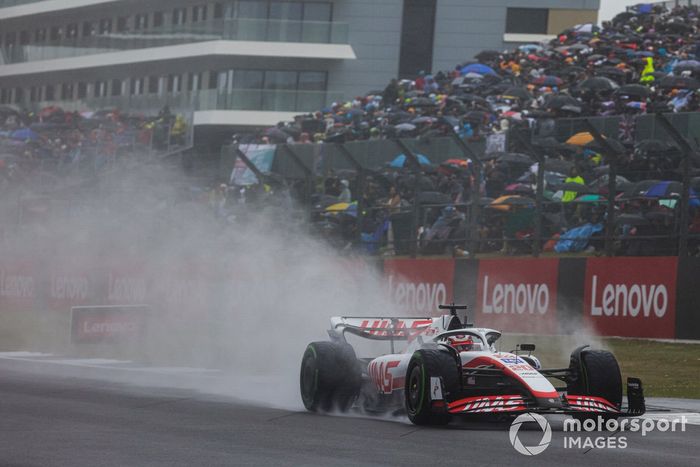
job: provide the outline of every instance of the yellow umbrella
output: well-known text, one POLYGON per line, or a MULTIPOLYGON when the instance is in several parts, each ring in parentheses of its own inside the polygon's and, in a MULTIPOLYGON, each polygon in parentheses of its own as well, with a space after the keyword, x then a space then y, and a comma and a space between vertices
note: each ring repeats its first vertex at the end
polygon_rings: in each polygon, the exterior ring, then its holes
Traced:
POLYGON ((489 207, 497 210, 504 211, 510 211, 515 205, 531 207, 534 206, 534 201, 529 198, 517 195, 506 195, 495 199, 489 205, 489 207))

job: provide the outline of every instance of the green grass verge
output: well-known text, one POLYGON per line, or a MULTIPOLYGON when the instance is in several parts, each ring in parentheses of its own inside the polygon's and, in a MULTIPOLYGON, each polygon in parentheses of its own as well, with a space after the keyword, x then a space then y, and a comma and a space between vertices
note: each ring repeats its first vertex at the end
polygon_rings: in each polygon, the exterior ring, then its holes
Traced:
POLYGON ((685 343, 663 342, 641 339, 601 338, 586 338, 582 336, 523 336, 507 335, 502 338, 501 350, 512 350, 516 343, 535 343, 538 349, 533 353, 538 357, 545 368, 568 366, 569 355, 574 348, 583 344, 591 344, 591 347, 609 350, 614 353, 620 365, 624 382, 629 375, 640 378, 644 385, 645 395, 651 397, 667 397, 700 399, 700 343, 685 343))

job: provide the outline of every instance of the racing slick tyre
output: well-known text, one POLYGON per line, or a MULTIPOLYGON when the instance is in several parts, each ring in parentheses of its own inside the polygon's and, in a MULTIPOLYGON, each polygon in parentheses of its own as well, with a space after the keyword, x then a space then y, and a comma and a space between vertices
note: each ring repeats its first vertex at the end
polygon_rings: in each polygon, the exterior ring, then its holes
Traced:
POLYGON ((302 359, 300 375, 300 387, 302 400, 306 408, 311 411, 329 411, 335 409, 346 411, 350 408, 359 393, 361 385, 361 371, 353 348, 349 344, 329 342, 315 342, 308 345, 302 359))
POLYGON ((407 414, 412 423, 419 425, 443 425, 449 423, 449 416, 446 405, 448 395, 457 394, 460 384, 459 364, 450 353, 437 349, 422 349, 415 351, 408 365, 405 390, 405 403, 407 414), (444 402, 440 407, 434 407, 431 398, 431 377, 441 377, 444 402))
MULTIPOLYGON (((611 352, 602 350, 584 350, 572 353, 570 365, 576 377, 567 384, 567 392, 571 394, 592 396, 604 398, 619 409, 622 402, 622 381, 620 369, 617 360, 611 352)), ((582 414, 578 418, 588 418, 592 415, 582 414)), ((606 415, 605 418, 616 418, 616 415, 606 415)))

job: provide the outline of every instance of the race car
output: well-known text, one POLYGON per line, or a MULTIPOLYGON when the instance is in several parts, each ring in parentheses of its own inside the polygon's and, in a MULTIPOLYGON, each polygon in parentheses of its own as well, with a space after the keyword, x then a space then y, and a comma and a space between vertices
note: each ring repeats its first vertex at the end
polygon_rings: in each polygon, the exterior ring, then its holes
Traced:
POLYGON ((568 368, 542 369, 539 361, 532 353, 536 347, 531 344, 520 344, 511 352, 497 352, 495 344, 502 334, 497 330, 475 327, 457 317, 457 310, 465 310, 466 306, 451 304, 438 307, 451 312, 440 317, 417 318, 377 317, 331 317, 330 341, 309 343, 303 355, 300 374, 301 399, 309 411, 347 411, 353 409, 376 414, 404 411, 412 423, 419 425, 446 425, 453 416, 482 415, 514 416, 524 412, 535 412, 543 414, 569 414, 581 419, 600 415, 609 418, 627 415, 642 415, 645 410, 642 382, 636 378, 627 378, 627 410, 622 407, 622 380, 618 363, 612 353, 583 346, 572 351, 568 368), (372 358, 358 358, 353 346, 347 342, 350 335, 373 341, 388 341, 391 352, 372 358), (397 343, 405 344, 405 351, 394 352, 397 343), (550 380, 558 381, 561 387, 555 387, 550 380))

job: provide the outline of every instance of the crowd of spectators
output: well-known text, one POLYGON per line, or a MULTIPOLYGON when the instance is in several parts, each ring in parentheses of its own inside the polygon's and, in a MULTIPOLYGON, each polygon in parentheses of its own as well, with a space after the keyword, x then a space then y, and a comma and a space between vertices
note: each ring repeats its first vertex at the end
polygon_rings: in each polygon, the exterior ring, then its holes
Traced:
MULTIPOLYGON (((635 118, 648 113, 700 111, 700 13, 696 6, 682 6, 669 10, 662 4, 641 4, 599 26, 588 24, 568 29, 546 44, 528 44, 511 51, 483 51, 471 62, 459 64, 453 70, 419 74, 415 79, 392 80, 385 88, 282 123, 259 134, 235 136, 234 142, 286 144, 328 143, 401 138, 427 139, 455 133, 466 141, 481 141, 495 134, 546 127, 559 119, 592 116, 618 116, 621 152, 617 182, 619 223, 616 249, 619 254, 673 254, 676 244, 681 153, 675 146, 664 141, 644 139, 635 133, 635 118)), ((475 172, 472 160, 451 160, 435 165, 422 160, 420 170, 406 162, 374 170, 361 184, 357 173, 342 174, 328 173, 326 181, 315 192, 316 220, 321 232, 347 248, 361 238, 363 249, 372 253, 400 254, 409 252, 467 254, 467 244, 480 253, 494 251, 511 254, 532 252, 537 162, 533 154, 494 153, 483 158, 483 169, 475 172), (468 243, 467 205, 477 203, 483 207, 477 228, 480 241, 468 243), (474 184, 478 184, 479 200, 474 199, 474 184)), ((582 132, 564 141, 542 140, 533 149, 547 155, 544 181, 545 199, 543 219, 544 250, 601 252, 606 205, 607 162, 591 134, 582 132)), ((697 224, 697 200, 691 199, 693 225, 697 224)))
POLYGON ((9 107, 0 107, 0 180, 4 184, 25 184, 32 174, 45 173, 60 175, 80 169, 88 173, 95 173, 120 158, 135 155, 141 155, 153 150, 164 150, 171 146, 184 146, 186 141, 187 124, 182 115, 175 115, 166 107, 155 115, 149 116, 124 113, 117 109, 83 112, 70 112, 51 105, 36 112, 22 111, 9 107))

